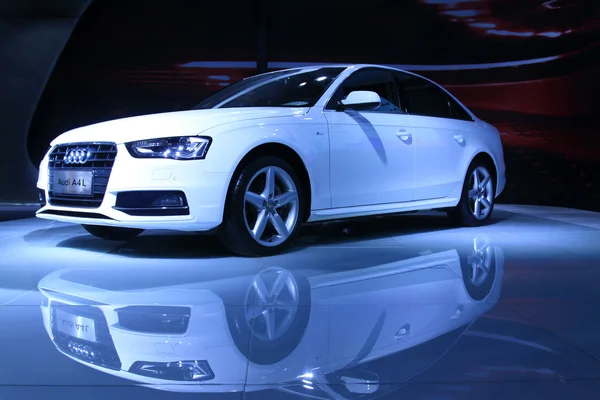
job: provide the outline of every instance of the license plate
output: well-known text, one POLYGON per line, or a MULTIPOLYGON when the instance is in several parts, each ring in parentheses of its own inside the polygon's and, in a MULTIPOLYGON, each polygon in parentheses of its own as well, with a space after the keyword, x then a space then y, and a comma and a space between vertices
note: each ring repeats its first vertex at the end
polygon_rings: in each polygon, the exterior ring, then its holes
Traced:
POLYGON ((70 170, 65 171, 54 171, 53 188, 53 192, 57 194, 66 194, 88 196, 92 194, 92 189, 93 171, 70 170))
POLYGON ((96 338, 95 323, 93 319, 83 317, 68 313, 57 308, 55 316, 58 331, 72 337, 85 340, 91 342, 96 342, 96 338))

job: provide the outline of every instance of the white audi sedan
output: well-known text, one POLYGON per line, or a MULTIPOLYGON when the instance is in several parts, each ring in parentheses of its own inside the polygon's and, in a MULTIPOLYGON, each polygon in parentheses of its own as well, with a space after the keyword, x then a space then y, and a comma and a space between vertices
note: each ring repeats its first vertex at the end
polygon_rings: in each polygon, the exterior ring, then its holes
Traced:
POLYGON ((42 207, 36 215, 41 218, 80 224, 91 234, 107 240, 127 240, 149 229, 215 232, 227 248, 241 255, 267 256, 282 251, 292 243, 302 223, 431 209, 445 211, 461 225, 478 226, 490 219, 496 198, 505 186, 505 164, 499 131, 473 114, 450 93, 428 79, 401 70, 373 65, 330 65, 283 70, 250 77, 224 88, 191 110, 134 117, 100 123, 71 130, 56 138, 42 161, 37 184, 42 207))

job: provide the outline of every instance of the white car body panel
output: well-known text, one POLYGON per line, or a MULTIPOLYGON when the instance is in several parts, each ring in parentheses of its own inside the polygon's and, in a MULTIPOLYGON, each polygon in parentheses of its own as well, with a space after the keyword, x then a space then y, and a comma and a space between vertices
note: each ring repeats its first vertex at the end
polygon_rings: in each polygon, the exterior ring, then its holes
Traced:
POLYGON ((408 202, 412 200, 414 184, 414 164, 415 148, 411 143, 403 141, 399 138, 398 133, 405 135, 410 139, 413 132, 411 116, 394 114, 367 112, 345 112, 325 111, 325 115, 329 124, 331 167, 330 180, 332 203, 333 208, 374 205, 378 204, 408 202))
POLYGON ((466 169, 470 161, 472 150, 469 146, 472 138, 475 122, 463 121, 421 116, 411 116, 414 124, 415 169, 415 188, 412 200, 416 201, 443 198, 450 196, 456 190, 460 191, 464 181, 466 169))
MULTIPOLYGON (((267 144, 285 145, 299 156, 308 173, 311 188, 309 222, 359 216, 452 207, 457 205, 468 166, 477 154, 486 153, 493 159, 497 170, 496 196, 501 193, 505 185, 505 169, 502 146, 498 132, 495 128, 473 116, 474 122, 394 114, 363 112, 340 112, 324 109, 329 99, 346 77, 368 65, 347 66, 312 107, 269 107, 196 110, 141 116, 105 122, 75 129, 61 135, 51 142, 53 146, 89 142, 112 142, 117 144, 118 152, 102 204, 95 209, 45 204, 36 215, 41 218, 72 223, 146 229, 168 229, 184 231, 208 231, 221 225, 228 189, 234 172, 242 159, 256 147, 267 144), (133 216, 114 209, 117 192, 133 190, 182 190, 189 202, 189 216, 133 216), (205 159, 201 160, 139 159, 131 156, 123 144, 139 140, 194 135, 207 136, 213 139, 205 159), (70 212, 85 212, 105 215, 106 219, 65 215, 70 212), (361 130, 359 119, 368 120, 371 131, 361 130), (461 144, 454 138, 463 134, 466 140, 461 144), (410 135, 410 140, 402 140, 406 134, 410 135)), ((48 153, 41 162, 37 186, 48 197, 48 153)))
POLYGON ((119 144, 139 140, 177 136, 191 136, 198 135, 209 129, 225 124, 242 120, 268 119, 273 117, 292 116, 305 113, 307 108, 258 108, 250 108, 195 110, 182 111, 138 116, 102 122, 68 131, 56 138, 50 145, 66 143, 89 142, 99 141, 112 142, 119 144))
POLYGON ((294 116, 284 117, 263 121, 256 120, 235 122, 212 129, 207 134, 217 137, 222 137, 227 140, 220 141, 214 140, 210 150, 219 155, 209 158, 208 154, 205 161, 204 171, 209 173, 216 172, 226 172, 231 175, 241 160, 251 151, 261 145, 272 144, 282 144, 295 151, 300 157, 311 178, 310 182, 312 195, 311 203, 313 209, 327 209, 331 207, 331 200, 329 182, 330 165, 328 128, 326 119, 319 110, 313 108, 306 114, 300 108, 294 116))

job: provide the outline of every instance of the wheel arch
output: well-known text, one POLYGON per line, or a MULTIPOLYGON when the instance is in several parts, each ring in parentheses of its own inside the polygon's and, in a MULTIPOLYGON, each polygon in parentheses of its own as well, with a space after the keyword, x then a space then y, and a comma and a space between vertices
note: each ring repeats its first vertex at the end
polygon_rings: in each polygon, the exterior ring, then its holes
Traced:
POLYGON ((489 153, 484 151, 480 151, 474 155, 469 163, 465 172, 465 180, 468 169, 474 164, 477 163, 481 163, 488 167, 494 181, 495 189, 495 195, 497 195, 498 184, 498 166, 493 157, 489 153))
POLYGON ((263 156, 275 156, 281 158, 290 164, 300 178, 305 197, 303 204, 304 218, 302 222, 306 222, 310 215, 312 200, 312 190, 310 176, 305 163, 301 156, 292 148, 285 144, 277 142, 263 143, 249 150, 240 160, 231 176, 227 187, 226 196, 228 196, 232 189, 236 178, 240 172, 247 164, 256 159, 263 156))

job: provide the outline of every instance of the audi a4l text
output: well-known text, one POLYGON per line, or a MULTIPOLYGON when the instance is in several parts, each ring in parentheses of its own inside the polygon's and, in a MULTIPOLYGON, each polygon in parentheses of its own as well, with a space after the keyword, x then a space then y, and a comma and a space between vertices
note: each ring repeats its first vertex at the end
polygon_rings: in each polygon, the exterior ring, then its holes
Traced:
POLYGON ((133 117, 99 123, 71 130, 55 138, 41 163, 37 186, 42 207, 36 212, 39 218, 81 224, 92 235, 109 240, 128 240, 151 228, 216 233, 227 249, 242 255, 265 256, 277 253, 292 244, 302 223, 434 209, 444 211, 461 226, 480 226, 490 219, 496 198, 506 186, 504 157, 499 131, 474 115, 449 92, 426 78, 401 70, 373 65, 333 65, 290 69, 253 76, 223 88, 191 110, 133 117))

